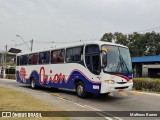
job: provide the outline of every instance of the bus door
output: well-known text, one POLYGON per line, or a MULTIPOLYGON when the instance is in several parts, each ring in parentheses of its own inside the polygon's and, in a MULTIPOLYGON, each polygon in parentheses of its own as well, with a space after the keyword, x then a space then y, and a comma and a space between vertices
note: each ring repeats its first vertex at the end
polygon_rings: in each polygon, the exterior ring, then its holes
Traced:
POLYGON ((85 49, 85 62, 86 66, 90 71, 91 72, 94 74, 99 75, 101 71, 101 67, 100 64, 101 66, 100 61, 100 53, 99 46, 97 45, 87 45, 85 49))

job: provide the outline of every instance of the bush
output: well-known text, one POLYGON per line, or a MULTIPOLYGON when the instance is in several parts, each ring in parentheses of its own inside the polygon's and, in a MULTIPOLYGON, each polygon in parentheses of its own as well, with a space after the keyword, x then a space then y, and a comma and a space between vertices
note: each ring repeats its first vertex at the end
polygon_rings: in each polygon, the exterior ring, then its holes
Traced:
POLYGON ((0 74, 0 78, 3 78, 3 74, 0 74))
POLYGON ((133 81, 134 86, 133 87, 137 90, 149 91, 160 92, 160 79, 145 78, 134 78, 133 81))
POLYGON ((15 79, 15 74, 6 74, 6 79, 15 79))

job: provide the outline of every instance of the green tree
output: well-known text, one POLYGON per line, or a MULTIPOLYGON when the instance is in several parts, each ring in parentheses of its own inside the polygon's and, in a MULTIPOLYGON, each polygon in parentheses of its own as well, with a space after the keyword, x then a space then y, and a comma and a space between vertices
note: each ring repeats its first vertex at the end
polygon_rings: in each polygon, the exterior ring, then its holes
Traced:
POLYGON ((150 33, 146 33, 145 36, 146 41, 147 39, 146 44, 147 42, 146 47, 147 45, 146 55, 160 55, 160 34, 159 33, 155 33, 154 31, 150 33))
POLYGON ((112 41, 114 38, 115 42, 115 43, 124 45, 129 47, 131 55, 132 56, 141 56, 156 55, 160 55, 160 34, 153 31, 153 32, 144 33, 142 34, 135 32, 131 34, 129 34, 129 35, 117 32, 113 33, 105 33, 101 39, 101 41, 113 42, 112 41))
POLYGON ((118 32, 115 32, 114 35, 115 43, 120 44, 127 46, 128 44, 127 37, 128 36, 118 32))
POLYGON ((113 42, 112 41, 113 38, 114 40, 114 35, 111 33, 105 33, 101 39, 101 41, 113 42))

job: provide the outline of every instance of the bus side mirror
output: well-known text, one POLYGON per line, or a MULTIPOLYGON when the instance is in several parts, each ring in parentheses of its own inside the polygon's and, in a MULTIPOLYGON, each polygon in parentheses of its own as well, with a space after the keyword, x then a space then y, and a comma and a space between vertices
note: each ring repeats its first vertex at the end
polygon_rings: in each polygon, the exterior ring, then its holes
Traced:
POLYGON ((102 53, 102 68, 105 68, 107 65, 107 53, 108 52, 104 51, 102 53))

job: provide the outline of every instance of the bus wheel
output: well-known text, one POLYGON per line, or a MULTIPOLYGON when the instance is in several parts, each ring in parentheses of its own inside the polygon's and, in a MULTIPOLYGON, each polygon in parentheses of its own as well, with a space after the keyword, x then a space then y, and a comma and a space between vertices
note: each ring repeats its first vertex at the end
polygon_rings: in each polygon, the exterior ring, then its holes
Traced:
POLYGON ((81 81, 77 83, 76 88, 76 94, 79 96, 77 97, 83 98, 87 97, 87 92, 85 91, 85 87, 83 81, 82 83, 81 81))
POLYGON ((58 90, 58 88, 52 87, 51 86, 51 90, 54 92, 57 92, 58 90))
POLYGON ((31 88, 34 89, 36 88, 36 85, 35 80, 36 79, 32 78, 30 84, 31 88))

